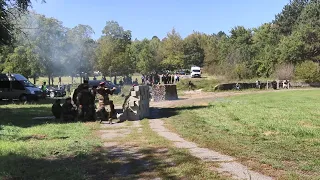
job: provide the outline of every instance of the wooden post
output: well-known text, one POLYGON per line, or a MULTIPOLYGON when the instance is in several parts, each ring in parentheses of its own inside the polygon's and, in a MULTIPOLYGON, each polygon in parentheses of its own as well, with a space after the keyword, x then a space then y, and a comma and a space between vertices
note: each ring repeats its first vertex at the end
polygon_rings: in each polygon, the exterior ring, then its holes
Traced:
POLYGON ((268 91, 269 87, 269 81, 267 81, 266 88, 268 91))
POLYGON ((280 84, 279 86, 280 81, 278 79, 277 82, 277 89, 280 89, 280 84))

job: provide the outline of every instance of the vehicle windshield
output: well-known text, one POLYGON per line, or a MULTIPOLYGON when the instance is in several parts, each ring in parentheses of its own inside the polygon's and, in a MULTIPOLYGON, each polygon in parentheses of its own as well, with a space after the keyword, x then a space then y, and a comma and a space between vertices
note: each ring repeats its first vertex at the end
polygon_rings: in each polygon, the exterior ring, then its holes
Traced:
POLYGON ((200 72, 200 70, 193 70, 193 72, 200 72))
POLYGON ((31 81, 25 80, 21 80, 20 82, 26 87, 35 87, 35 85, 30 82, 31 81))

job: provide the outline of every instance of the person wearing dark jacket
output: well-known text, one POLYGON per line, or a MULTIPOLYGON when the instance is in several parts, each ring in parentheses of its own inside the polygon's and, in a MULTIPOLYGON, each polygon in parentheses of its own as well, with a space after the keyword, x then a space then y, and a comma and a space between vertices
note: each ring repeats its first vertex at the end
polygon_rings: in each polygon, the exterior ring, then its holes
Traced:
POLYGON ((67 97, 65 102, 62 106, 62 115, 63 121, 68 122, 70 122, 75 121, 76 115, 76 110, 74 106, 73 106, 71 102, 71 98, 69 97, 67 97))
POLYGON ((93 121, 97 120, 96 119, 96 107, 95 103, 97 91, 97 86, 93 86, 90 92, 91 94, 91 101, 89 106, 89 110, 91 113, 89 115, 89 119, 93 121))
POLYGON ((84 84, 79 91, 78 95, 77 96, 77 104, 79 116, 79 120, 84 121, 88 121, 91 117, 92 119, 92 108, 93 96, 89 89, 89 88, 88 84, 84 84))
POLYGON ((61 103, 60 99, 57 99, 53 105, 52 106, 52 112, 56 119, 60 119, 61 117, 62 110, 62 106, 59 104, 61 103))

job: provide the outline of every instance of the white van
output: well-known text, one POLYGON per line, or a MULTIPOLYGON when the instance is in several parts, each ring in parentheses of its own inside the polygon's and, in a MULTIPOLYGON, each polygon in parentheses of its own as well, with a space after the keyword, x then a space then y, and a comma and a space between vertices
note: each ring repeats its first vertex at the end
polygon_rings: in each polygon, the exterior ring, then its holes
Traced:
POLYGON ((191 78, 201 78, 201 68, 196 66, 192 66, 194 67, 191 67, 191 78))

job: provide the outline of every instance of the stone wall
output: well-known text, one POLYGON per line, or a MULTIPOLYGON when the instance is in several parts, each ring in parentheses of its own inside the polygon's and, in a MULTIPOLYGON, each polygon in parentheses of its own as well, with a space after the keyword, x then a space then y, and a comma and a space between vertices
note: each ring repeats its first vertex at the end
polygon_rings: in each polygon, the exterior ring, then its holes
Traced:
MULTIPOLYGON (((315 83, 297 82, 290 82, 289 86, 291 87, 289 88, 295 88, 312 87, 320 87, 320 83, 315 83)), ((236 86, 237 83, 226 83, 224 84, 220 84, 216 86, 214 90, 234 90, 236 86)), ((251 89, 256 88, 256 83, 239 83, 241 89, 251 89)), ((267 82, 261 82, 261 89, 266 89, 267 87, 267 82)), ((280 79, 278 88, 283 88, 283 81, 281 80, 280 79)), ((273 88, 271 82, 273 81, 268 81, 268 88, 271 89, 273 88)))
MULTIPOLYGON (((234 90, 236 86, 237 83, 227 83, 225 84, 218 84, 215 88, 214 90, 216 91, 217 90, 234 90)), ((256 88, 256 83, 239 83, 241 89, 249 89, 256 88)), ((267 88, 266 87, 267 83, 261 83, 261 89, 267 88)), ((271 89, 271 82, 269 82, 269 86, 271 89)))
POLYGON ((149 117, 150 111, 150 107, 149 103, 150 99, 150 95, 149 86, 135 86, 128 96, 127 96, 123 106, 123 113, 117 117, 121 120, 140 120, 144 118, 149 117))
POLYGON ((153 85, 152 88, 151 97, 152 95, 152 100, 156 102, 170 100, 177 100, 178 98, 177 89, 176 85, 172 84, 161 84, 159 85, 153 85))
POLYGON ((313 83, 299 82, 290 82, 291 87, 320 87, 320 82, 313 83))

